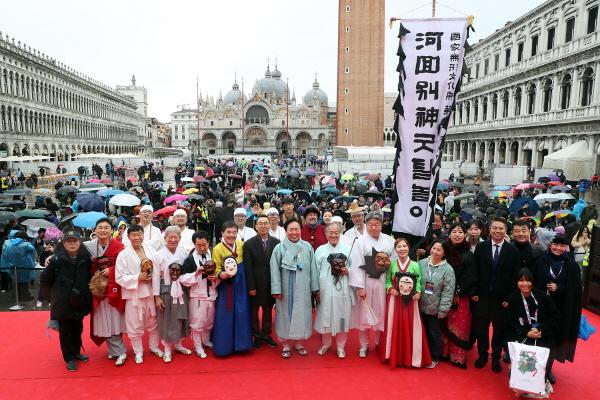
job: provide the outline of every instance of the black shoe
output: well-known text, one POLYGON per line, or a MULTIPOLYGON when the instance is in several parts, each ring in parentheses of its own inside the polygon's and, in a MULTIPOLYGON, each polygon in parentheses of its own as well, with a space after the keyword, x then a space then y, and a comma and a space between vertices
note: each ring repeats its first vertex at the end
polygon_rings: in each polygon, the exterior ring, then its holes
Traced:
POLYGON ((256 337, 254 338, 253 347, 257 349, 261 347, 262 341, 262 339, 258 337, 256 337))
POLYGON ((502 357, 502 360, 503 362, 509 364, 507 363, 511 363, 511 361, 509 353, 505 352, 504 353, 502 357))
POLYGON ((277 344, 271 336, 268 336, 262 340, 266 343, 271 347, 276 348, 277 346, 277 344))
POLYGON ((500 373, 502 371, 502 367, 499 359, 493 359, 492 362, 492 371, 496 373, 500 373))
POLYGON ((73 372, 77 371, 77 363, 75 360, 71 360, 66 363, 66 367, 68 371, 73 372))
POLYGON ((488 358, 487 356, 480 356, 475 362, 474 367, 480 369, 482 368, 487 364, 488 358))
POLYGON ((451 364, 464 370, 468 369, 467 368, 467 366, 466 362, 451 361, 451 364))
POLYGON ((547 378, 548 382, 553 385, 556 383, 556 378, 553 374, 552 372, 549 372, 546 378, 547 378))
POLYGON ((80 353, 75 356, 75 360, 82 362, 87 362, 89 359, 90 358, 86 355, 80 353))

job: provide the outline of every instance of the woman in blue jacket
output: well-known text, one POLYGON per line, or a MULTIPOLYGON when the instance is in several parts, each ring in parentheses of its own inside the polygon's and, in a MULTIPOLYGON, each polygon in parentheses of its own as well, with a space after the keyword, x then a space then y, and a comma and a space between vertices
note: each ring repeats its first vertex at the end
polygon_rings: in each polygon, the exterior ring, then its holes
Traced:
POLYGON ((13 230, 9 235, 9 239, 4 242, 0 264, 3 269, 10 269, 13 278, 13 282, 17 283, 19 300, 28 301, 34 299, 29 290, 29 283, 35 279, 34 269, 35 267, 37 254, 35 248, 30 242, 25 232, 13 230), (15 267, 17 268, 15 277, 15 267))

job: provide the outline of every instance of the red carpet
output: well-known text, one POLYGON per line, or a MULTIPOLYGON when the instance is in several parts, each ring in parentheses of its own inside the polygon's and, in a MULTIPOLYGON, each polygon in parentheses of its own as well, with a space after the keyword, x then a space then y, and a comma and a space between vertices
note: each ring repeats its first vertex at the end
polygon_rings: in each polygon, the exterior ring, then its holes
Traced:
MULTIPOLYGON (((282 360, 278 349, 264 347, 247 354, 235 355, 225 359, 215 358, 210 352, 207 359, 176 354, 170 365, 147 353, 143 365, 135 365, 131 353, 124 367, 117 368, 107 359, 104 347, 98 348, 89 340, 86 329, 84 340, 85 352, 92 358, 75 373, 68 373, 61 358, 57 333, 52 331, 50 341, 44 334, 48 312, 0 313, 0 340, 2 344, 0 368, 0 399, 55 399, 59 398, 80 399, 194 399, 359 399, 370 400, 390 398, 435 399, 510 399, 515 397, 508 388, 507 368, 500 374, 492 373, 489 364, 482 371, 471 367, 476 353, 470 353, 468 371, 463 371, 442 362, 435 370, 393 369, 383 365, 372 352, 367 359, 358 359, 356 333, 351 334, 347 348, 348 359, 338 360, 333 351, 322 357, 315 354, 321 342, 316 333, 307 345, 310 353, 306 358, 295 354, 288 360, 282 360)), ((600 386, 598 367, 600 354, 600 333, 596 333, 588 342, 579 340, 575 364, 555 364, 555 374, 558 380, 552 399, 595 399, 600 386)), ((588 312, 589 321, 600 329, 600 318, 588 312)))

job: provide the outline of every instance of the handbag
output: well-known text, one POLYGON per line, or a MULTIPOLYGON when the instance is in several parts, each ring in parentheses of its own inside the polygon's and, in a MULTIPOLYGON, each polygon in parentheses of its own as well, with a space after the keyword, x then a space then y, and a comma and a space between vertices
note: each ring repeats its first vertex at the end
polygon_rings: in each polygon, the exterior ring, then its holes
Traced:
POLYGON ((537 346, 537 341, 534 341, 534 345, 529 345, 525 344, 526 339, 522 342, 509 342, 508 346, 511 362, 512 362, 509 383, 509 387, 519 394, 528 393, 538 395, 542 395, 547 392, 545 374, 546 376, 546 366, 550 352, 549 348, 537 346))

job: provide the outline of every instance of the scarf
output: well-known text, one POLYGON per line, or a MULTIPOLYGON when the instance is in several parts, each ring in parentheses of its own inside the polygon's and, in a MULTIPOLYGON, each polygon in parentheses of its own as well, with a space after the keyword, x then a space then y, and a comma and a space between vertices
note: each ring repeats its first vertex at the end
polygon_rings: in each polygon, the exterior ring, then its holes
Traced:
POLYGON ((180 282, 178 278, 177 280, 171 282, 170 287, 170 294, 172 298, 172 304, 176 304, 178 303, 182 305, 184 304, 183 295, 183 290, 180 282))
POLYGON ((447 262, 454 268, 461 267, 464 261, 463 254, 470 250, 470 245, 466 240, 456 245, 452 244, 451 239, 447 239, 444 246, 445 250, 445 257, 447 262))

